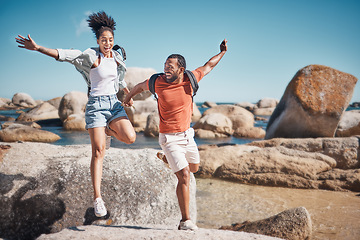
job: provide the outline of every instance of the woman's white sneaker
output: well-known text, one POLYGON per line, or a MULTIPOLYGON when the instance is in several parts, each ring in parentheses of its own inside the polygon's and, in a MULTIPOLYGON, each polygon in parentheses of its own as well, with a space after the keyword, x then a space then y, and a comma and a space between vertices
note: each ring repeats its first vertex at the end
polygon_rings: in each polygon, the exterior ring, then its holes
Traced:
POLYGON ((194 231, 199 229, 198 228, 191 220, 188 220, 184 221, 180 221, 180 223, 178 229, 181 230, 190 230, 194 231))
POLYGON ((94 212, 97 217, 102 217, 106 215, 107 213, 107 211, 105 207, 104 202, 102 199, 103 198, 96 198, 94 202, 94 212))

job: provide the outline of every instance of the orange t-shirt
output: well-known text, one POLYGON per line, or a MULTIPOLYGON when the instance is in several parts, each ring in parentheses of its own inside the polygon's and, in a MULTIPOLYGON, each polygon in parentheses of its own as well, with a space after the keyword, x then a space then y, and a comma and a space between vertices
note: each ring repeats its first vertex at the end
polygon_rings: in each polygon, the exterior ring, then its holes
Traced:
MULTIPOLYGON (((177 84, 175 83, 170 83, 166 82, 165 75, 161 75, 156 79, 155 84, 155 91, 158 97, 158 109, 160 118, 160 122, 159 126, 160 130, 160 133, 173 133, 186 131, 190 126, 193 109, 192 94, 193 93, 190 81, 185 73, 183 82, 177 84)), ((193 72, 198 82, 204 77, 204 72, 199 69, 197 69, 191 72, 193 72)), ((147 83, 149 89, 149 80, 148 78, 147 83)))

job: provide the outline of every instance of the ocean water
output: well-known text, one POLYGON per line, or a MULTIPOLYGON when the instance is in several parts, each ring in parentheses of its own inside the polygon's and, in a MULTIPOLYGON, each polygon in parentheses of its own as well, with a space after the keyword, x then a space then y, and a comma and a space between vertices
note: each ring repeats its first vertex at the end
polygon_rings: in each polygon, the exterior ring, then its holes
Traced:
MULTIPOLYGON (((38 123, 42 128, 44 130, 52 132, 60 136, 61 139, 51 144, 60 145, 89 144, 90 144, 90 139, 87 131, 67 131, 63 130, 60 120, 52 120, 48 121, 39 121, 38 123)), ((158 142, 158 138, 145 137, 143 133, 137 133, 137 137, 135 143, 128 145, 117 140, 113 138, 111 142, 111 147, 119 148, 123 148, 138 149, 147 147, 148 148, 153 148, 160 149, 158 142)), ((195 140, 198 145, 209 144, 245 144, 259 139, 238 138, 232 137, 226 137, 228 138, 208 139, 203 139, 195 138, 195 140)), ((0 115, 11 117, 16 119, 20 114, 18 110, 0 110, 0 115)), ((263 121, 255 121, 255 127, 260 127, 266 130, 267 122, 270 116, 258 116, 266 119, 263 121)), ((196 103, 201 113, 202 113, 208 108, 201 108, 202 103, 196 103)), ((360 110, 360 108, 350 108, 350 107, 346 110, 360 110)), ((219 105, 226 104, 235 104, 233 103, 218 103, 219 105)), ((0 125, 5 122, 0 121, 0 125)))
MULTIPOLYGON (((63 130, 60 120, 48 120, 43 121, 39 121, 38 123, 42 128, 40 129, 52 132, 60 136, 61 139, 51 144, 58 145, 63 145, 86 144, 90 144, 90 139, 87 131, 67 131, 63 130)), ((151 148, 160 149, 158 142, 158 138, 147 137, 142 133, 137 133, 137 137, 135 143, 128 145, 117 140, 118 139, 112 138, 111 147, 120 148, 138 149, 143 148, 151 148)), ((200 139, 196 138, 195 140, 198 145, 209 144, 243 144, 251 142, 256 139, 237 138, 233 137, 226 137, 228 138, 212 139, 200 139)), ((0 111, 0 115, 11 117, 16 119, 20 114, 18 110, 4 110, 0 111)), ((254 126, 259 127, 266 128, 266 121, 256 121, 254 126)), ((198 108, 202 114, 207 108, 201 108, 202 103, 198 103, 198 108)), ((221 104, 234 104, 232 103, 218 103, 221 104)), ((266 119, 270 118, 267 116, 262 116, 266 119)), ((5 123, 0 121, 0 124, 5 123)))

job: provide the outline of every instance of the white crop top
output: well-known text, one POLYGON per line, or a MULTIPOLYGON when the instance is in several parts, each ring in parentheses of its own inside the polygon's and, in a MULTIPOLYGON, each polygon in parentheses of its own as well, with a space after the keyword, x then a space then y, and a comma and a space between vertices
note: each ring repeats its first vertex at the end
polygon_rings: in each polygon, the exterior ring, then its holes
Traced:
POLYGON ((117 64, 114 58, 105 58, 103 54, 101 53, 100 52, 100 57, 101 57, 99 66, 95 68, 91 68, 89 76, 91 83, 91 88, 90 95, 93 96, 111 95, 116 94, 115 83, 116 85, 117 69, 117 64))

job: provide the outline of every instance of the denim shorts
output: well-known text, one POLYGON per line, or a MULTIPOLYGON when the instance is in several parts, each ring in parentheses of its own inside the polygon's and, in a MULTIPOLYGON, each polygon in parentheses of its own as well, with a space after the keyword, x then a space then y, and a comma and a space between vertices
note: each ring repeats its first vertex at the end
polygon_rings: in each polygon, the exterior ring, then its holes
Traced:
POLYGON ((128 118, 125 110, 118 99, 116 95, 94 96, 89 96, 89 98, 86 106, 85 117, 86 125, 86 129, 100 127, 104 127, 108 125, 111 121, 117 118, 124 117, 128 118))

